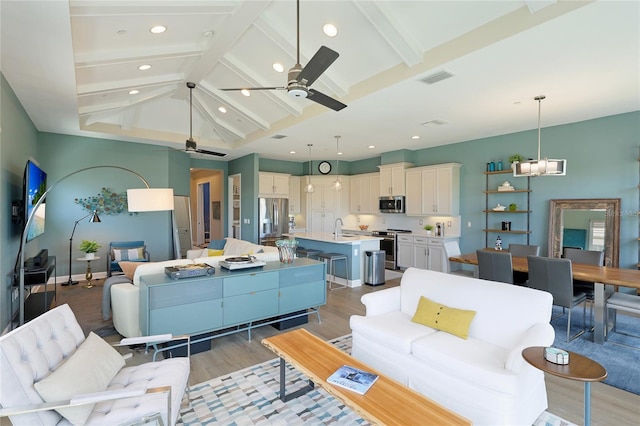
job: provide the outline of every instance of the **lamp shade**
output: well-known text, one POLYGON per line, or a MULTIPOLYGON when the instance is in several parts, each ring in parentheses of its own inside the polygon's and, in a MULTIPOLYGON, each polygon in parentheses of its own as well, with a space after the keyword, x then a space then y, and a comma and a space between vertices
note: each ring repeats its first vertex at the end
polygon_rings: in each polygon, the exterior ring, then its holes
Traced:
POLYGON ((142 188, 140 189, 127 189, 128 212, 140 212, 161 211, 174 210, 173 188, 142 188))

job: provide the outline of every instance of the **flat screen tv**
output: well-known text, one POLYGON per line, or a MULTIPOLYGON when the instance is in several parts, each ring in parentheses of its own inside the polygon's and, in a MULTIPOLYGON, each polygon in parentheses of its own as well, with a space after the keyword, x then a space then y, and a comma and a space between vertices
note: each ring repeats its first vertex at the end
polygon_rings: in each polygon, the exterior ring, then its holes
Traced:
MULTIPOLYGON (((23 184, 23 189, 24 209, 25 215, 24 220, 25 226, 37 203, 46 191, 47 187, 46 181, 47 177, 46 173, 32 160, 28 160, 25 169, 23 184)), ((44 233, 45 229, 45 203, 43 202, 38 208, 34 215, 32 222, 29 228, 24 230, 27 234, 26 242, 30 241, 35 238, 44 233)))

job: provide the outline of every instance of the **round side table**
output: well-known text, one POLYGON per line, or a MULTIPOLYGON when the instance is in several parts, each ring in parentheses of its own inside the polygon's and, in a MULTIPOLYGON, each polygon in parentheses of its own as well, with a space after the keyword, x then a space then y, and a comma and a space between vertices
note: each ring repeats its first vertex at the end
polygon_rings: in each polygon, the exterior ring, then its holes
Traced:
POLYGON ((82 261, 86 261, 87 263, 87 270, 85 275, 86 281, 87 279, 87 284, 82 287, 86 288, 90 288, 94 287, 93 283, 92 282, 93 274, 92 276, 91 263, 89 263, 93 260, 98 260, 101 258, 98 256, 96 256, 92 258, 81 257, 83 258, 77 258, 77 260, 82 261))
POLYGON ((604 380, 607 376, 607 371, 603 366, 589 358, 573 352, 567 351, 569 354, 569 363, 564 365, 557 364, 547 361, 544 356, 544 347, 530 347, 522 350, 522 356, 527 362, 536 368, 553 375, 564 378, 584 382, 584 426, 590 426, 591 422, 591 382, 599 382, 604 380))

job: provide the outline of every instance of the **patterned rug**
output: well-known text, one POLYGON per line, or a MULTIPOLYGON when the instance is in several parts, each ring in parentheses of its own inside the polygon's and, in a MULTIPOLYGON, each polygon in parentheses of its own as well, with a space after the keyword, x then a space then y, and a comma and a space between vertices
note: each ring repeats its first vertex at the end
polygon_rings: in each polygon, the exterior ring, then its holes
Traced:
MULTIPOLYGON (((213 424, 241 426, 248 425, 345 425, 369 425, 352 410, 320 388, 316 388, 308 393, 285 403, 279 399, 279 360, 277 358, 190 387, 190 405, 181 409, 179 425, 198 425, 213 424)), ((292 392, 307 385, 307 380, 303 375, 287 364, 287 392, 292 392)), ((545 412, 535 421, 534 426, 576 426, 571 423, 549 413, 545 412)), ((348 335, 329 341, 349 354, 352 336, 348 335)))

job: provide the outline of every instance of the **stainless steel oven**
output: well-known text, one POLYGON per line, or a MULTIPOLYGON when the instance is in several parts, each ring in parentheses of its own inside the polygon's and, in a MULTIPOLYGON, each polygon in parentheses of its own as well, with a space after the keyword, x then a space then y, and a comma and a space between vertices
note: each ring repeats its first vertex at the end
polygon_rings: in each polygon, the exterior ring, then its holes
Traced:
POLYGON ((397 235, 401 233, 412 233, 408 230, 396 229, 383 230, 373 231, 373 235, 381 237, 380 245, 380 249, 385 251, 385 268, 388 269, 395 270, 399 269, 397 265, 397 260, 396 256, 397 250, 397 235))

